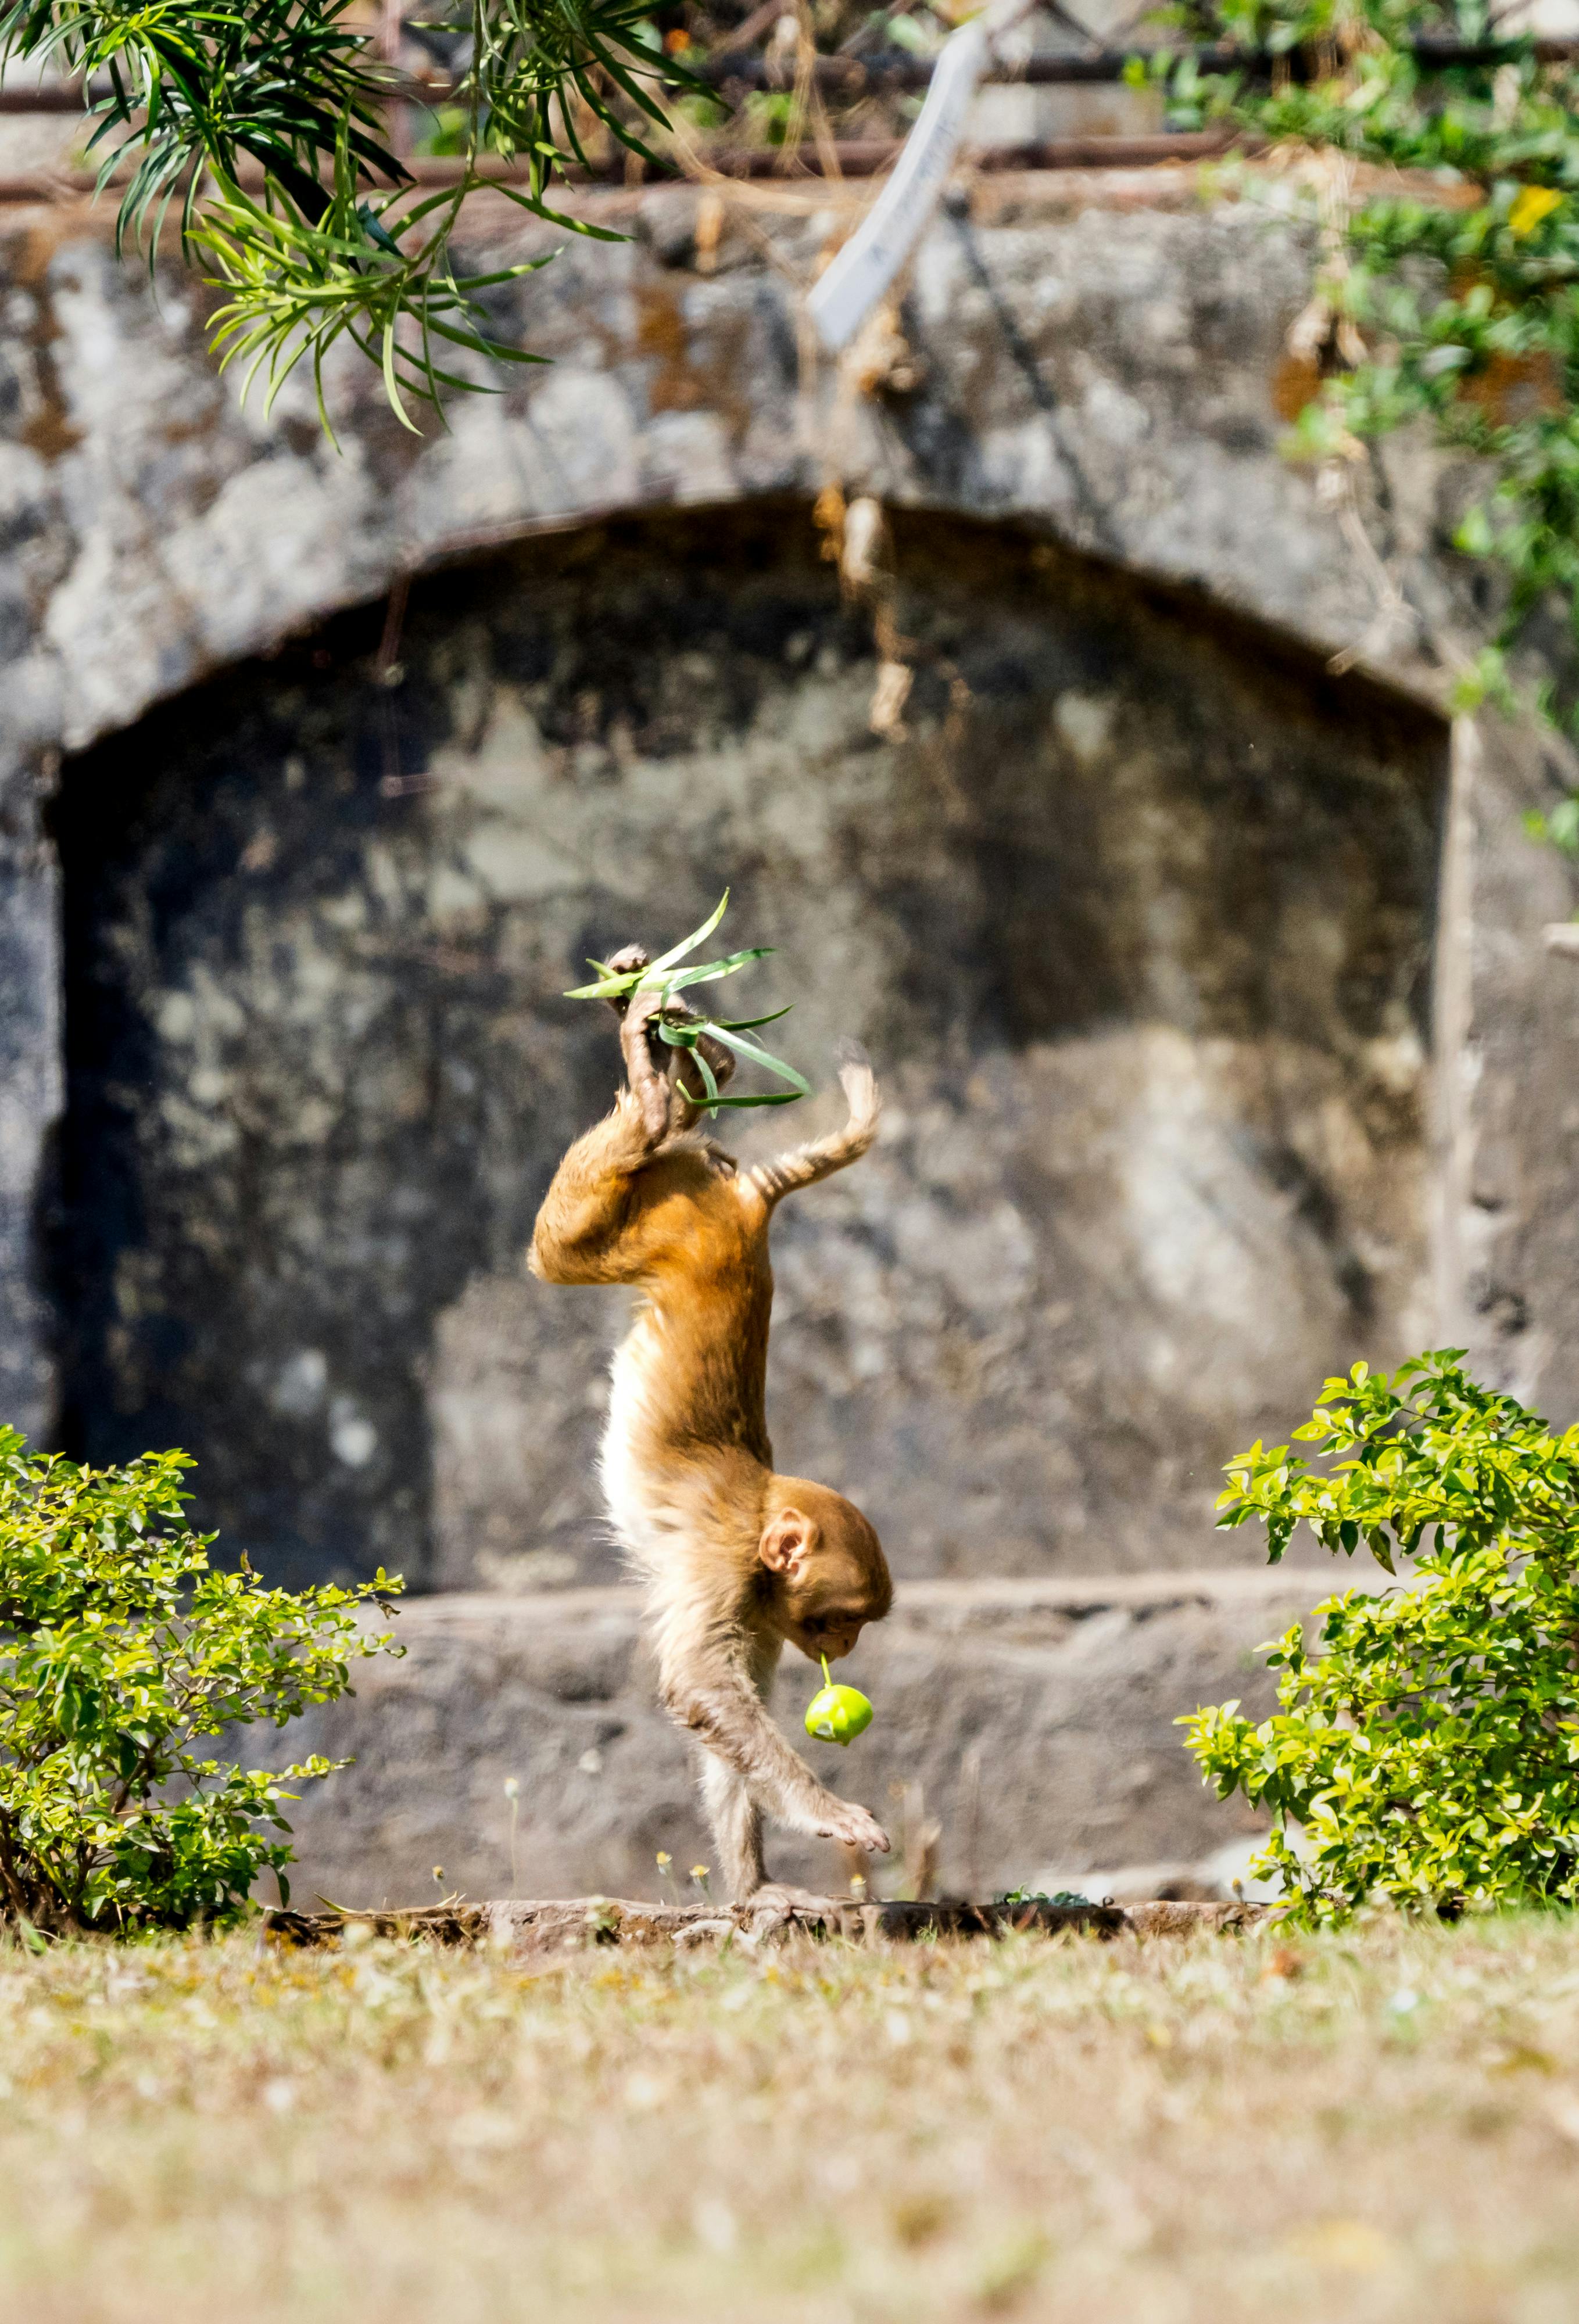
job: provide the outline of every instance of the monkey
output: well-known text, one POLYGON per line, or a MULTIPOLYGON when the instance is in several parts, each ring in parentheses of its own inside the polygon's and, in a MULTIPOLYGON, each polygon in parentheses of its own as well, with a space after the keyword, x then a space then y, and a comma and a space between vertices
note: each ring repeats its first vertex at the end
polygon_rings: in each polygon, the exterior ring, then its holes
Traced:
MULTIPOLYGON (((730 1897, 780 1909, 808 1899, 768 1881, 762 1846, 762 1815, 861 1851, 887 1852, 889 1839, 867 1809, 836 1796, 785 1740, 768 1715, 764 1698, 786 1644, 815 1661, 845 1657, 867 1624, 889 1613, 892 1584, 877 1532, 851 1501, 818 1483, 777 1472, 765 1422, 765 1378, 773 1288, 768 1234, 779 1202, 858 1160, 876 1138, 880 1103, 874 1075, 858 1044, 842 1045, 840 1075, 850 1113, 843 1130, 743 1171, 701 1128, 706 1093, 689 1052, 662 1043, 658 1025, 697 1021, 686 1005, 641 990, 615 1001, 626 1080, 609 1115, 566 1152, 537 1215, 527 1265, 545 1283, 634 1285, 642 1296, 614 1359, 598 1470, 615 1536, 643 1582, 661 1703, 698 1748, 702 1797, 730 1897)), ((720 1088, 733 1073, 734 1056, 706 1035, 701 1044, 720 1088)), ((607 964, 617 973, 646 967, 649 954, 630 945, 607 964)))

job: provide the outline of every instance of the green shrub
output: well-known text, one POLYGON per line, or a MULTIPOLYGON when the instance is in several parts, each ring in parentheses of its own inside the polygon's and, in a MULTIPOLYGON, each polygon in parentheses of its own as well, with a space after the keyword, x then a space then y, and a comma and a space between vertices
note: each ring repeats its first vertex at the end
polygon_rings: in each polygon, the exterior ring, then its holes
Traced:
POLYGON ((1273 1833, 1257 1870, 1281 1877, 1300 1918, 1312 1923, 1340 1917, 1369 1896, 1441 1909, 1579 1897, 1579 1427, 1559 1436, 1512 1398, 1480 1388, 1462 1370, 1462 1350, 1423 1355, 1389 1378, 1357 1363, 1349 1378, 1327 1380, 1320 1407, 1294 1435, 1313 1446, 1316 1467, 1293 1447, 1256 1447, 1229 1465, 1222 1526, 1263 1522, 1275 1563, 1303 1520, 1334 1553, 1366 1549, 1388 1574, 1408 1579, 1378 1593, 1346 1590, 1274 1644, 1269 1662, 1280 1670, 1279 1713, 1258 1726, 1230 1702, 1185 1720, 1190 1748, 1223 1797, 1236 1791, 1273 1813, 1273 1833))
POLYGON ((90 1471, 57 1457, 29 1455, 16 1431, 0 1427, 0 1915, 49 1932, 173 1927, 235 1920, 262 1869, 274 1868, 282 1890, 292 1853, 282 1810, 289 1783, 332 1773, 335 1764, 317 1756, 277 1773, 242 1769, 199 1748, 236 1726, 266 1719, 275 1724, 348 1692, 350 1662, 392 1647, 358 1625, 356 1608, 401 1587, 383 1575, 364 1589, 266 1590, 251 1570, 215 1572, 207 1554, 214 1536, 194 1535, 182 1517, 181 1474, 195 1464, 182 1452, 147 1453, 122 1470, 90 1471))

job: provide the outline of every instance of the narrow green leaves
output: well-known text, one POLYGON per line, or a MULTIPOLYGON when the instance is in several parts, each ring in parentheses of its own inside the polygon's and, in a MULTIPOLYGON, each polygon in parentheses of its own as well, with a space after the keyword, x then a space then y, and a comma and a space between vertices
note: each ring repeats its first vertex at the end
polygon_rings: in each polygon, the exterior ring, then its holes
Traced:
POLYGON ((754 1019, 724 1020, 669 1009, 673 995, 733 975, 771 953, 773 947, 747 947, 708 964, 682 967, 679 964, 707 940, 721 924, 730 899, 727 888, 714 911, 693 933, 644 968, 615 973, 599 960, 588 964, 601 973, 593 982, 568 991, 565 998, 617 1001, 641 991, 659 995, 657 1019, 660 1038, 670 1048, 686 1052, 693 1060, 705 1091, 706 1112, 715 1116, 722 1109, 789 1104, 810 1093, 810 1085, 799 1071, 747 1037, 751 1030, 787 1016, 793 1003, 754 1019), (790 1084, 786 1092, 735 1094, 721 1093, 716 1074, 701 1046, 706 1039, 720 1044, 790 1084))
POLYGON ((487 296, 545 262, 482 274, 456 270, 450 246, 466 198, 492 178, 489 156, 527 161, 527 185, 495 187, 521 208, 574 232, 623 238, 556 211, 546 199, 549 178, 563 158, 553 121, 574 146, 573 108, 583 106, 622 142, 644 151, 610 87, 653 121, 662 117, 645 83, 660 68, 645 38, 646 10, 629 0, 474 0, 457 115, 463 124, 457 184, 422 199, 383 136, 383 103, 394 86, 344 0, 251 0, 245 8, 160 0, 124 8, 63 0, 0 0, 0 62, 28 61, 83 78, 100 186, 119 188, 118 240, 143 242, 152 265, 172 205, 186 259, 214 268, 209 279, 228 294, 215 322, 216 345, 273 394, 299 362, 310 364, 324 423, 323 364, 343 339, 379 366, 391 408, 411 428, 413 405, 439 406, 447 391, 492 389, 494 364, 533 360, 498 328, 487 296), (435 341, 463 349, 474 361, 463 371, 439 364, 435 341), (247 164, 264 173, 261 189, 241 183, 247 164))

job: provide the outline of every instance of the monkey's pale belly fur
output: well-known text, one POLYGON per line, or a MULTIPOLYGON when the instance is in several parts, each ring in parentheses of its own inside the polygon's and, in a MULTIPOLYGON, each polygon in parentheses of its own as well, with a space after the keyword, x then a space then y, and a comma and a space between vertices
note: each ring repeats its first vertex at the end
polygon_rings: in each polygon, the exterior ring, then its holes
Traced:
POLYGON ((651 1451, 661 1432, 651 1391, 655 1377, 666 1360, 664 1323, 660 1311, 644 1302, 611 1362, 609 1408, 599 1452, 599 1475, 605 1504, 617 1541, 641 1573, 652 1578, 662 1571, 665 1547, 672 1547, 684 1531, 685 1514, 664 1473, 653 1464, 651 1451))

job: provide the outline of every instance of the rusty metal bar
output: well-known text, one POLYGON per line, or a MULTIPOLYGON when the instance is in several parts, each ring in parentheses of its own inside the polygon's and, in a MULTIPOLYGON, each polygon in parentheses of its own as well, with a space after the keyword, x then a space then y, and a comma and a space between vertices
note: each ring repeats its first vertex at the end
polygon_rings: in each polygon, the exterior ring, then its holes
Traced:
MULTIPOLYGON (((1042 86, 1082 86, 1120 83, 1132 60, 1165 56, 1193 60, 1197 70, 1269 78, 1276 67, 1297 79, 1311 78, 1317 67, 1306 51, 1278 52, 1219 43, 1188 48, 1110 48, 1031 56, 1014 67, 995 66, 983 77, 991 82, 1042 86)), ((920 90, 930 84, 935 60, 889 49, 865 57, 825 54, 815 59, 814 72, 819 88, 853 96, 884 90, 920 90)), ((1410 44, 1416 60, 1431 72, 1492 64, 1531 51, 1541 63, 1579 62, 1579 38, 1540 37, 1530 42, 1466 42, 1441 37, 1423 37, 1410 44)), ((685 66, 690 78, 716 88, 791 88, 797 69, 793 60, 769 59, 761 51, 725 51, 685 66)), ((84 104, 82 83, 58 81, 0 90, 0 115, 74 112, 84 104)), ((409 75, 392 93, 399 103, 439 104, 456 94, 456 83, 409 75)), ((380 44, 387 51, 390 36, 387 14, 381 25, 380 44)))
MULTIPOLYGON (((1230 42, 1187 48, 1129 47, 1033 55, 1016 66, 996 66, 983 77, 989 81, 1045 86, 1103 85, 1121 82, 1131 60, 1162 57, 1192 60, 1199 72, 1243 74, 1266 79, 1279 68, 1298 81, 1316 77, 1316 68, 1307 53, 1249 50, 1230 42)), ((819 88, 853 96, 884 89, 919 90, 930 84, 934 60, 892 49, 864 57, 833 55, 817 57, 812 69, 819 88)), ((749 88, 787 89, 794 86, 795 60, 769 59, 762 54, 724 51, 688 68, 697 78, 721 88, 734 82, 749 88)), ((1432 71, 1496 63, 1525 52, 1522 45, 1507 42, 1468 43, 1444 38, 1423 38, 1410 44, 1417 61, 1432 71)), ((1549 38, 1530 43, 1538 60, 1552 63, 1579 60, 1579 38, 1549 38)))
MULTIPOLYGON (((974 169, 992 172, 1140 167, 1203 161, 1253 142, 1229 131, 1129 136, 1094 136, 991 143, 967 148, 964 158, 974 169)), ((820 153, 808 142, 799 149, 794 166, 787 171, 778 148, 717 149, 701 153, 707 169, 719 176, 743 180, 774 178, 790 186, 826 175, 820 153)), ((0 206, 69 200, 89 194, 96 181, 91 172, 63 170, 31 171, 0 178, 0 206)), ((904 141, 896 139, 836 140, 829 155, 840 178, 866 179, 882 174, 896 159, 904 141)), ((421 188, 457 184, 466 166, 459 158, 417 156, 405 161, 414 184, 421 188)), ((625 160, 622 152, 599 173, 573 169, 566 180, 569 186, 625 183, 625 160)), ((529 177, 526 165, 485 161, 481 171, 485 182, 521 185, 529 177)), ((647 183, 687 183, 679 163, 646 176, 647 183)), ((242 183, 262 184, 263 171, 245 166, 242 183)))

